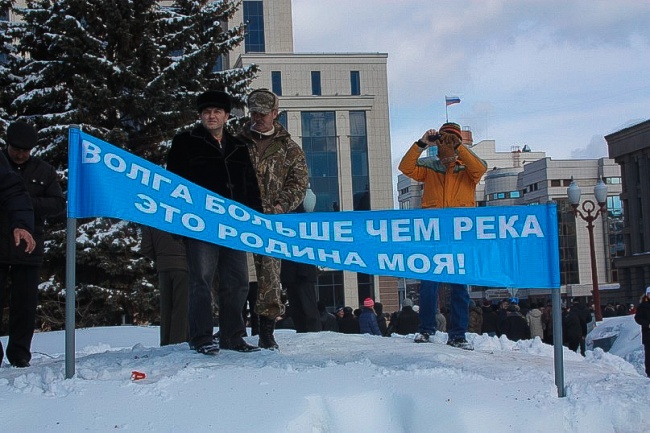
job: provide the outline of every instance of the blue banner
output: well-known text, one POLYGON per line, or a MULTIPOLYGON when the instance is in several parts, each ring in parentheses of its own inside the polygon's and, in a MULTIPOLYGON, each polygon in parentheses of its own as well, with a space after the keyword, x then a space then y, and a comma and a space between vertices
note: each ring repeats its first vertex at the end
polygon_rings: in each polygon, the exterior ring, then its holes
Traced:
POLYGON ((71 129, 69 135, 69 171, 68 218, 103 217, 118 218, 158 228, 173 233, 237 249, 330 268, 371 274, 494 287, 525 288, 560 288, 557 215, 555 203, 527 206, 338 212, 274 215, 262 214, 196 185, 150 162, 76 129, 71 129))

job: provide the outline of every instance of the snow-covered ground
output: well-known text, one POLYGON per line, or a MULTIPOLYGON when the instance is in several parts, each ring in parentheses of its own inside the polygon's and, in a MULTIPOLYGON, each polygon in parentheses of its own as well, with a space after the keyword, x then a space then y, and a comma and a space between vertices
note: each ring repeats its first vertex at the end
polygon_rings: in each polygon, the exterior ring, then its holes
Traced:
MULTIPOLYGON (((650 379, 643 374, 643 353, 637 326, 629 316, 604 321, 594 332, 612 328, 621 335, 612 350, 630 361, 598 349, 587 352, 586 358, 564 349, 566 398, 557 398, 552 347, 535 340, 514 343, 506 339, 468 334, 477 349, 472 352, 445 346, 446 334, 438 333, 433 344, 414 344, 411 338, 395 336, 390 338, 332 333, 297 334, 284 330, 275 331, 281 350, 243 354, 224 350, 214 357, 196 354, 185 344, 158 348, 158 327, 119 327, 80 329, 76 332, 77 361, 75 378, 65 380, 64 332, 36 333, 33 344, 34 357, 31 368, 19 369, 3 364, 0 370, 0 429, 4 432, 109 432, 121 431, 144 432, 381 432, 562 432, 617 433, 650 431, 650 379), (133 370, 146 374, 144 380, 132 380, 133 370)), ((248 337, 248 342, 257 343, 256 337, 248 337)))

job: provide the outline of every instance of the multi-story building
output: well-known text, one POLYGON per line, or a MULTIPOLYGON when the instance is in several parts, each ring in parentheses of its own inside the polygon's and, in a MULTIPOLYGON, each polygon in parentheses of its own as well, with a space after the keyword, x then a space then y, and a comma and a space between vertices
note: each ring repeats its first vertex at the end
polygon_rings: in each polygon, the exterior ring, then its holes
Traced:
MULTIPOLYGON (((310 185, 317 198, 316 211, 323 212, 393 208, 393 194, 387 84, 387 53, 293 53, 291 0, 244 0, 242 6, 232 19, 233 23, 247 22, 247 32, 245 42, 227 57, 220 60, 223 68, 238 67, 256 64, 260 71, 251 86, 255 88, 268 88, 279 96, 281 113, 279 119, 305 152, 310 173, 310 185)), ((376 276, 327 269, 319 276, 317 285, 319 296, 330 308, 339 305, 359 306, 359 301, 370 295, 383 302, 387 312, 398 309, 397 278, 376 276)))
POLYGON ((622 178, 622 192, 620 197, 624 215, 620 239, 624 248, 624 253, 614 261, 621 287, 621 291, 627 302, 636 304, 640 296, 650 284, 650 119, 606 136, 610 156, 620 167, 622 178))

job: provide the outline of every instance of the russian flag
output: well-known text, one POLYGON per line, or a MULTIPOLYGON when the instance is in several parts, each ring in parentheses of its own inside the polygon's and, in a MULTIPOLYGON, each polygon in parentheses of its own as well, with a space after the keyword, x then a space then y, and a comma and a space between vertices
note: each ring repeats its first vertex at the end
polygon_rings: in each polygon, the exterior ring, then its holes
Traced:
POLYGON ((446 106, 447 106, 459 103, 461 102, 460 98, 456 96, 445 96, 446 106))

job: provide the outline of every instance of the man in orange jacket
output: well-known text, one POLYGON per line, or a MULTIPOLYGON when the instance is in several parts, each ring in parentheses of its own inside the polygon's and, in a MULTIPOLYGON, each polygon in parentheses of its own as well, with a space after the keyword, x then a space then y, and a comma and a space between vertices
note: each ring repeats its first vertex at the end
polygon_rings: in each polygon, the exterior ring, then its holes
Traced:
MULTIPOLYGON (((444 123, 438 131, 431 129, 425 132, 421 139, 412 145, 403 158, 399 166, 400 171, 407 176, 424 184, 421 208, 476 207, 475 194, 476 186, 487 169, 487 164, 462 143, 461 127, 455 123, 444 123), (430 146, 437 146, 438 158, 419 161, 420 154, 430 146)), ((467 285, 455 284, 448 284, 451 290, 451 311, 447 345, 472 350, 472 346, 466 339, 469 316, 469 294, 467 285)), ((422 280, 420 287, 420 327, 415 337, 415 343, 430 342, 430 336, 436 333, 436 313, 438 306, 438 289, 441 282, 422 280)))

